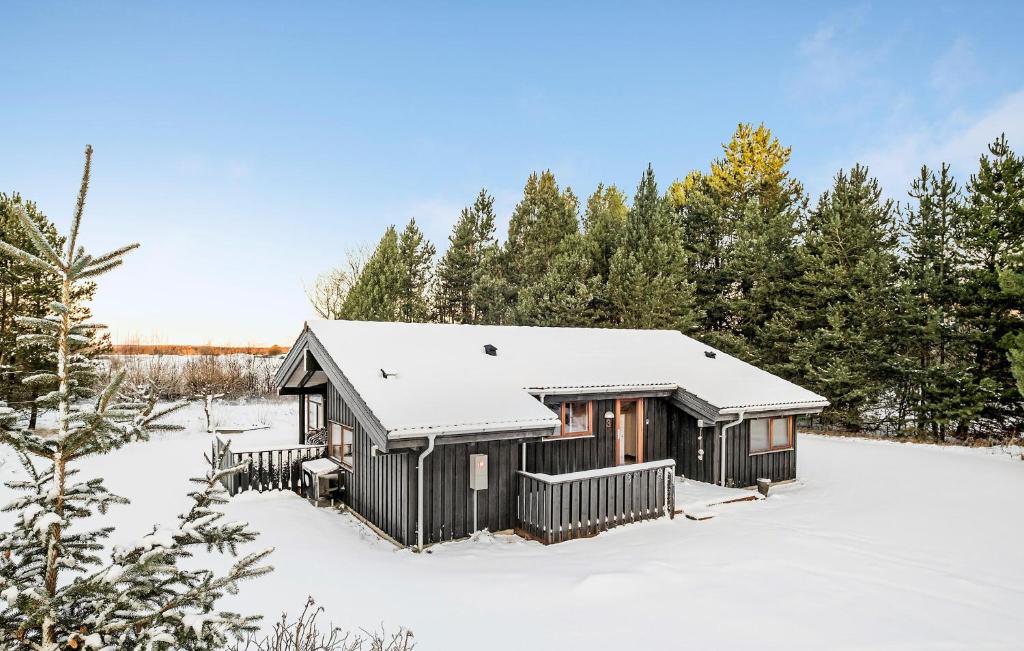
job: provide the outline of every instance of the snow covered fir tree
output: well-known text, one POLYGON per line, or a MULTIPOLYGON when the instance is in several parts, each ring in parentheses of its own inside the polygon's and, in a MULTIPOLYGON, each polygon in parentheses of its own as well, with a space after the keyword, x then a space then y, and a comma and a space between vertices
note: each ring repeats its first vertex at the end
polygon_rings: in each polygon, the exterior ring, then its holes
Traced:
POLYGON ((271 571, 264 562, 270 550, 244 555, 222 576, 205 569, 186 569, 181 562, 200 550, 237 554, 239 545, 253 541, 257 534, 244 523, 225 523, 216 507, 226 499, 219 477, 238 468, 218 469, 220 459, 212 459, 206 476, 194 479, 190 506, 171 526, 155 526, 132 543, 108 551, 105 543, 113 527, 85 528, 83 520, 106 515, 108 508, 128 501, 108 491, 101 478, 79 479, 75 463, 85 457, 109 453, 131 442, 145 440, 152 431, 171 427, 160 420, 182 405, 159 406, 148 388, 126 386, 123 371, 98 390, 92 388, 94 365, 87 355, 100 325, 87 321, 81 289, 103 274, 119 267, 135 243, 98 256, 87 254, 78 242, 89 182, 92 148, 86 147, 84 172, 68 235, 59 241, 44 234, 22 205, 16 210, 27 244, 19 247, 0 239, 0 252, 60 281, 46 316, 22 316, 17 322, 29 332, 19 335, 19 345, 35 345, 45 363, 23 382, 39 389, 38 406, 57 410, 56 431, 45 436, 28 429, 12 408, 0 402, 0 441, 16 450, 28 478, 6 484, 22 495, 4 508, 17 516, 12 530, 0 533, 0 648, 6 650, 115 649, 219 649, 254 630, 256 618, 217 609, 218 598, 237 589, 240 582, 271 571))

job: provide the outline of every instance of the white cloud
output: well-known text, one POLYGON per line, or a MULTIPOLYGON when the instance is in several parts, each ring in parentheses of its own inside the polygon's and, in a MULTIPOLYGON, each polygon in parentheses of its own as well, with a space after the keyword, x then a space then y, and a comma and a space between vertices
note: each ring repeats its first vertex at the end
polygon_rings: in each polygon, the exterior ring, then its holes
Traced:
POLYGON ((889 196, 903 199, 911 180, 917 175, 922 164, 937 168, 943 162, 949 163, 961 184, 966 182, 969 175, 976 170, 978 157, 987 151, 986 146, 1003 132, 1017 152, 1024 151, 1024 89, 1020 89, 1002 98, 990 108, 972 115, 966 115, 955 109, 941 122, 920 124, 905 135, 863 152, 857 159, 868 165, 889 196))

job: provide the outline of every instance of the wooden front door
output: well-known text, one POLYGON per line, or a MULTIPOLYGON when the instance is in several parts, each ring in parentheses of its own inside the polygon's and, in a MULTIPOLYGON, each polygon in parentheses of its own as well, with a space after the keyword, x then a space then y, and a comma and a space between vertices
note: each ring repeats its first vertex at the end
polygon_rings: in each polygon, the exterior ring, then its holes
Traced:
POLYGON ((633 400, 617 400, 616 405, 616 465, 639 463, 643 461, 643 400, 633 400))

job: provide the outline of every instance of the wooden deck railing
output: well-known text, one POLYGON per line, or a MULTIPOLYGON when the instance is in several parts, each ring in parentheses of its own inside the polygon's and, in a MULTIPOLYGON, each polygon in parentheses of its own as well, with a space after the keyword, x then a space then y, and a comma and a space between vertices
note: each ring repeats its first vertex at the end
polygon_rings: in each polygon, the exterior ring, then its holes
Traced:
POLYGON ((559 475, 536 474, 518 471, 519 492, 517 507, 517 527, 521 533, 547 544, 578 538, 588 537, 623 524, 666 516, 674 517, 674 460, 666 460, 559 475))
POLYGON ((289 490, 301 494, 302 484, 301 462, 325 456, 327 447, 323 445, 307 445, 236 452, 230 449, 227 454, 221 454, 227 445, 219 438, 215 438, 212 444, 212 459, 220 459, 220 468, 229 468, 239 464, 246 460, 250 461, 247 467, 234 475, 223 478, 222 482, 231 496, 241 492, 251 490, 260 492, 272 490, 289 490))

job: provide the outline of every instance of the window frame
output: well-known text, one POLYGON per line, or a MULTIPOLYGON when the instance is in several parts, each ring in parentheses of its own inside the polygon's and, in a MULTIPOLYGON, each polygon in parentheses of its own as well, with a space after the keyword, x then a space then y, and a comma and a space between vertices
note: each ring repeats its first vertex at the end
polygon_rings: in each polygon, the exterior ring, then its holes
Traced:
POLYGON ((354 450, 354 429, 353 427, 337 421, 329 420, 326 426, 328 430, 327 445, 327 456, 347 468, 352 468, 354 464, 349 462, 345 461, 346 457, 352 458, 354 450), (332 426, 337 426, 340 431, 340 438, 339 445, 342 449, 342 457, 334 456, 333 433, 332 426), (348 455, 345 455, 345 445, 346 432, 350 435, 352 442, 349 444, 348 455))
POLYGON ((747 429, 748 439, 748 456, 752 456, 790 450, 794 449, 795 433, 795 416, 770 416, 750 420, 767 420, 768 448, 755 450, 754 451, 752 443, 752 434, 749 424, 747 429), (787 420, 787 440, 784 445, 776 446, 773 443, 773 433, 774 421, 782 419, 787 420))
POLYGON ((560 433, 556 438, 570 438, 592 436, 594 431, 593 422, 593 401, 574 400, 561 402, 559 407, 560 433), (567 431, 566 419, 566 406, 571 404, 586 404, 587 414, 587 429, 579 431, 567 431))
POLYGON ((314 431, 326 426, 327 421, 325 417, 324 404, 323 396, 314 393, 306 394, 306 428, 307 432, 314 431), (316 407, 316 417, 315 421, 310 418, 312 405, 316 407))

